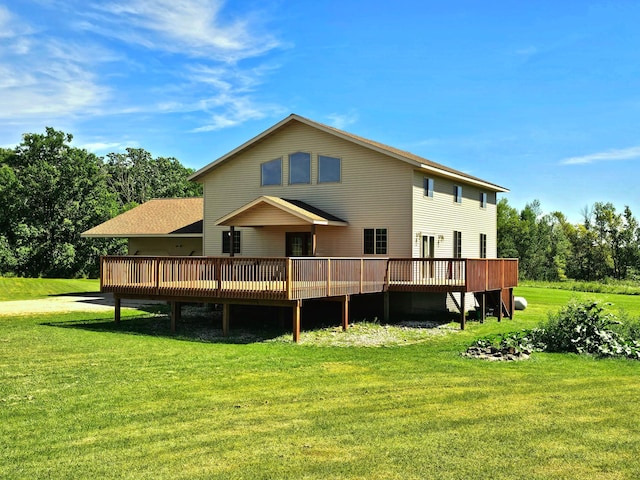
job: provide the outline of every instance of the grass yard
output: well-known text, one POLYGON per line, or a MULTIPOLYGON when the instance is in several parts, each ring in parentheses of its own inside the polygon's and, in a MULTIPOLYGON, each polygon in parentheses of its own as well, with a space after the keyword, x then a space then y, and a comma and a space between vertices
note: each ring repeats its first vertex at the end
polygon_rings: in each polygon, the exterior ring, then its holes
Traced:
POLYGON ((516 291, 528 299, 530 307, 513 321, 469 323, 467 330, 423 337, 405 346, 373 347, 336 347, 289 343, 290 334, 267 341, 240 344, 199 341, 195 336, 169 336, 166 317, 125 317, 119 327, 114 327, 111 316, 100 317, 90 313, 0 320, 0 478, 200 479, 422 479, 426 478, 463 479, 634 479, 640 476, 640 416, 636 407, 640 393, 640 363, 626 360, 601 360, 561 354, 535 354, 529 361, 506 363, 466 359, 459 354, 476 338, 491 333, 533 326, 574 295, 611 301, 634 317, 640 317, 640 297, 609 294, 586 294, 524 286, 516 291))
POLYGON ((34 278, 13 278, 0 277, 0 301, 21 300, 44 298, 48 296, 81 292, 98 292, 100 288, 99 280, 95 279, 56 279, 34 278))

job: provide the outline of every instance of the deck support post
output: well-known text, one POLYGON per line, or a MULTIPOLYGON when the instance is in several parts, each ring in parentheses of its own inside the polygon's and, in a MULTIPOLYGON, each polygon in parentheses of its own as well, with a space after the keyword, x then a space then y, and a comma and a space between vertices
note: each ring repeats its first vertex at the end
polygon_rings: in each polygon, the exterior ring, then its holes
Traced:
POLYGON ((222 323, 222 327, 223 337, 227 337, 229 334, 230 312, 231 306, 230 304, 224 302, 223 307, 222 323))
POLYGON ((301 306, 301 301, 299 300, 294 303, 293 308, 293 342, 298 343, 300 336, 300 328, 301 306))
POLYGON ((479 299, 479 307, 481 310, 481 315, 480 319, 481 323, 484 323, 486 319, 486 292, 482 292, 479 299))
POLYGON ((114 296, 114 321, 117 326, 120 322, 121 318, 121 300, 118 296, 114 296))
POLYGON ((389 322, 390 314, 390 308, 389 293, 390 292, 386 291, 383 294, 383 320, 386 324, 387 323, 389 322))
POLYGON ((509 288, 510 312, 510 317, 508 318, 512 319, 514 318, 515 310, 515 298, 513 292, 513 288, 509 288))
POLYGON ((171 304, 171 321, 170 319, 171 327, 171 332, 174 333, 176 332, 176 325, 179 320, 180 322, 181 314, 181 303, 176 301, 172 301, 171 304))
POLYGON ((342 327, 343 331, 344 331, 348 330, 349 326, 349 308, 350 296, 346 294, 342 300, 342 327))
POLYGON ((502 322, 501 321, 503 317, 503 303, 502 296, 503 290, 501 289, 498 293, 498 322, 502 322))
POLYGON ((465 304, 466 294, 465 292, 461 292, 460 305, 460 312, 461 316, 460 321, 460 329, 464 331, 466 324, 466 311, 465 304))

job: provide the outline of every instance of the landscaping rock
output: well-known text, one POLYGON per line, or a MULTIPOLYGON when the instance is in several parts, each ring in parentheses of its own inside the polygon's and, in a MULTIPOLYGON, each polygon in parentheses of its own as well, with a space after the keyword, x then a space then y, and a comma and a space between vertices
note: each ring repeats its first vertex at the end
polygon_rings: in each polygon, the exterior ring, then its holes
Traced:
POLYGON ((528 304, 527 300, 523 297, 516 296, 514 299, 515 309, 518 310, 524 310, 527 308, 528 304))
POLYGON ((526 350, 518 351, 512 347, 502 349, 498 349, 494 346, 484 347, 473 346, 468 348, 466 352, 463 353, 463 356, 491 361, 517 361, 529 359, 531 351, 526 350))

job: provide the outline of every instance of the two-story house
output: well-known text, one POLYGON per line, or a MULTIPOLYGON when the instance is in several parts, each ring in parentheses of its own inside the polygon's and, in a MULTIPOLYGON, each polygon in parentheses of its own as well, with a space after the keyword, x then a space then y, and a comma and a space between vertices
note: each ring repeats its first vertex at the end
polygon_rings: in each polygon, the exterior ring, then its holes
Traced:
MULTIPOLYGON (((474 299, 473 293, 496 292, 508 314, 514 278, 504 281, 504 262, 467 263, 469 259, 496 259, 496 195, 508 189, 420 157, 296 115, 291 115, 262 133, 194 173, 190 178, 204 185, 202 236, 202 253, 207 258, 252 259, 254 270, 247 282, 267 281, 256 273, 268 258, 285 260, 305 258, 334 259, 334 267, 316 266, 309 279, 300 277, 295 262, 269 268, 265 275, 285 281, 281 286, 234 285, 247 291, 236 297, 231 284, 225 291, 221 272, 211 270, 211 275, 217 278, 219 291, 210 301, 250 298, 254 288, 282 289, 285 301, 341 295, 364 294, 362 287, 370 275, 383 275, 381 289, 365 293, 386 292, 391 310, 415 313, 454 307, 464 312, 474 299), (360 261, 360 287, 347 293, 337 290, 338 261, 346 262, 348 258, 360 261), (296 286, 303 281, 334 282, 333 287, 316 288, 311 296, 296 293, 296 286), (280 277, 272 275, 274 269, 280 272, 280 277)), ((249 274, 245 267, 235 271, 233 278, 249 274)), ((353 272, 344 274, 344 281, 356 282, 353 272)), ((513 278, 513 261, 507 269, 513 278)))

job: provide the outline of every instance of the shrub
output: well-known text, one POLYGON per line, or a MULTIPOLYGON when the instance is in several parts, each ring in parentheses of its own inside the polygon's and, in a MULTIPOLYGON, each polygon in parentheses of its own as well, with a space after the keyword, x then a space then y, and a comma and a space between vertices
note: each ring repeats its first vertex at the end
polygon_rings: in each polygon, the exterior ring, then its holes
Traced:
POLYGON ((517 351, 541 351, 586 354, 602 357, 623 357, 640 359, 640 344, 638 340, 640 332, 640 323, 630 321, 626 327, 614 314, 605 312, 603 304, 593 301, 579 302, 573 301, 554 314, 550 314, 548 321, 538 328, 480 339, 474 345, 484 347, 491 345, 498 348, 513 347, 517 351))

